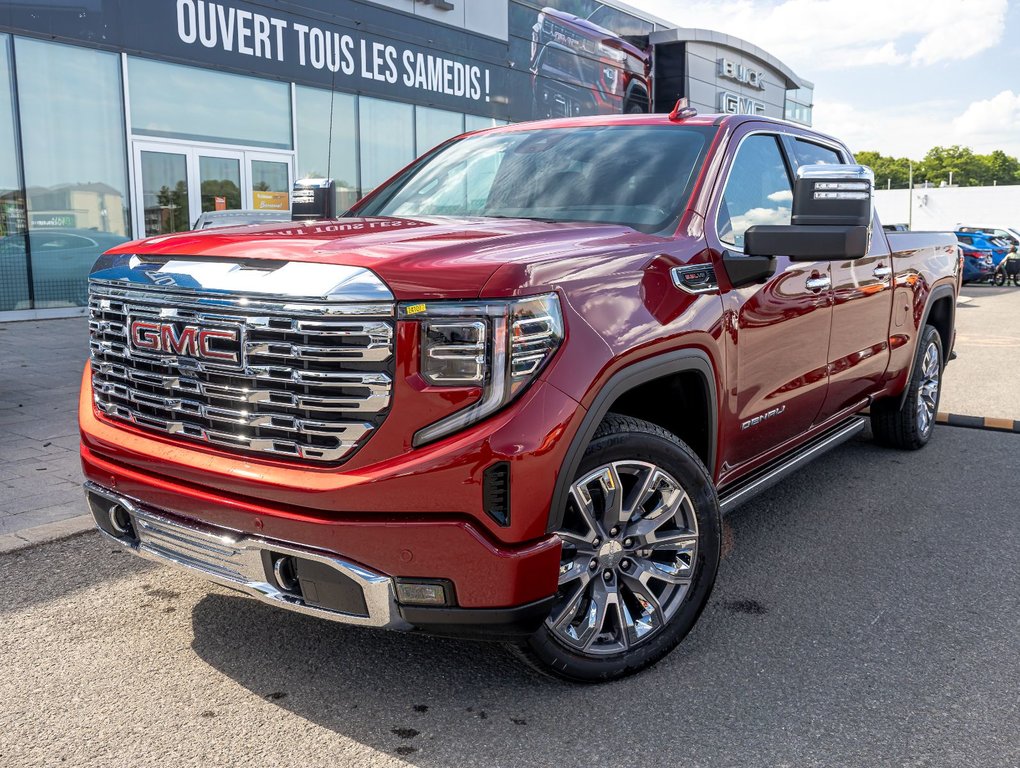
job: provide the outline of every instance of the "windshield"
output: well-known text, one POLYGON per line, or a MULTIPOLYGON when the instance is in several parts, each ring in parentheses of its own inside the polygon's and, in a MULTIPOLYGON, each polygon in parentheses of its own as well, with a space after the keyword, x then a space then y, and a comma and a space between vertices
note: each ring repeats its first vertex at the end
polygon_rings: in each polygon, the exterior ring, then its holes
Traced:
POLYGON ((421 160, 379 192, 378 196, 352 211, 358 215, 385 216, 448 216, 520 218, 622 224, 652 235, 672 232, 685 206, 715 128, 671 125, 613 125, 476 134, 456 141, 421 160))

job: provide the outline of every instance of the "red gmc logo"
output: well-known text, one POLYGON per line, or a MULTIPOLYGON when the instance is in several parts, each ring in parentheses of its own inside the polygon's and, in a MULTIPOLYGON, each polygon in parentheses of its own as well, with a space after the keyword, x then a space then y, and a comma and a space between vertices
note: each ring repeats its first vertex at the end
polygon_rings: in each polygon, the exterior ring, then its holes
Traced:
POLYGON ((186 324, 143 319, 132 319, 129 323, 129 341, 132 348, 149 353, 171 355, 236 365, 240 362, 239 329, 221 328, 210 328, 186 324))

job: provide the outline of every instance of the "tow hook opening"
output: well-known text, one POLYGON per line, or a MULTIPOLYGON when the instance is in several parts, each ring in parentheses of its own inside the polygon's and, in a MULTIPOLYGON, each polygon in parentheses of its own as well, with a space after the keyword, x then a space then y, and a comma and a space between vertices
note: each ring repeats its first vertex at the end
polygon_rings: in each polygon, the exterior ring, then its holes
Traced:
POLYGON ((278 587, 282 590, 300 595, 300 584, 297 577, 296 569, 296 565, 293 557, 287 556, 276 557, 273 563, 273 573, 278 587))
POLYGON ((307 605, 358 616, 369 616, 362 587, 351 578, 330 565, 313 559, 277 551, 263 550, 263 562, 268 581, 285 595, 307 605))
POLYGON ((90 509, 97 524, 104 532, 113 537, 132 543, 138 540, 131 512, 127 504, 123 503, 119 500, 91 491, 87 491, 87 499, 90 509))
POLYGON ((110 524, 117 533, 122 536, 129 536, 133 537, 133 527, 130 515, 120 504, 115 504, 110 507, 109 514, 110 524))

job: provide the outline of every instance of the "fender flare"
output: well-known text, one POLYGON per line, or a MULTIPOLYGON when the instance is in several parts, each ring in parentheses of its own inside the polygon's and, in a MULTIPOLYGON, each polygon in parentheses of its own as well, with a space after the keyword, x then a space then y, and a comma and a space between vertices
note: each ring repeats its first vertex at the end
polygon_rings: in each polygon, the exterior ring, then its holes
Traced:
POLYGON ((628 390, 652 380, 675 374, 692 371, 700 374, 709 406, 708 464, 714 464, 717 444, 718 426, 718 401, 715 370, 707 353, 700 349, 686 348, 673 351, 631 364, 614 374, 597 393, 571 442, 558 473, 549 510, 547 531, 553 533, 561 527, 570 486, 577 472, 584 453, 598 427, 615 401, 628 390))
MULTIPOLYGON (((947 296, 951 299, 950 315, 951 325, 950 341, 952 341, 952 331, 955 327, 956 291, 953 285, 943 283, 934 287, 927 299, 921 322, 917 330, 918 340, 915 344, 915 354, 911 356, 906 378, 906 384, 897 399, 897 408, 902 409, 909 392, 909 383, 911 379, 916 359, 916 346, 925 327, 931 310, 935 302, 947 296)), ((948 360, 949 350, 944 350, 947 359, 943 361, 943 367, 948 360)))

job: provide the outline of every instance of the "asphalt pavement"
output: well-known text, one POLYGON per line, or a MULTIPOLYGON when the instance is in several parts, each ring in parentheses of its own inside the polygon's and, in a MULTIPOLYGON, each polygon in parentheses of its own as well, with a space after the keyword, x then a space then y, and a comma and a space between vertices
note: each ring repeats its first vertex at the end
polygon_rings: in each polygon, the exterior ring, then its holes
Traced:
POLYGON ((1020 764, 1020 542, 1017 532, 1020 435, 939 426, 927 449, 911 453, 885 450, 859 439, 832 452, 726 518, 725 550, 716 590, 700 622, 679 649, 650 671, 617 683, 590 688, 548 680, 527 670, 499 646, 358 629, 281 611, 120 552, 94 534, 0 556, 0 641, 5 661, 0 683, 0 766, 300 765, 311 766, 634 766, 1015 766, 1020 764))

